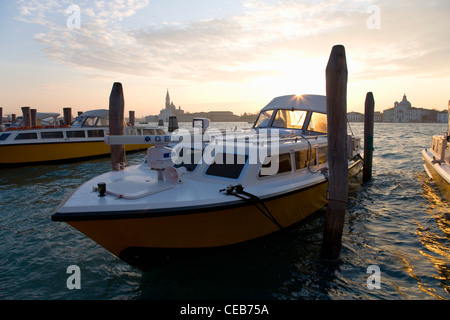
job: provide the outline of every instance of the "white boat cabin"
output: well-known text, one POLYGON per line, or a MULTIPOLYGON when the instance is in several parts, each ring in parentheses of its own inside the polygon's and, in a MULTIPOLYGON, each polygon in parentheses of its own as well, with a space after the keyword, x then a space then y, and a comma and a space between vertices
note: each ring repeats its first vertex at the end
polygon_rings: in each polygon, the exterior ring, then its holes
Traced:
MULTIPOLYGON (((306 177, 304 171, 316 172, 322 169, 328 161, 326 97, 317 95, 289 95, 275 98, 266 106, 262 109, 252 129, 241 133, 233 132, 228 135, 218 131, 208 136, 205 144, 182 143, 173 147, 175 168, 185 168, 188 174, 192 173, 191 179, 208 180, 212 178, 222 183, 228 181, 229 183, 238 182, 247 185, 256 184, 262 179, 268 179, 278 177, 285 179, 289 175, 306 177)), ((350 147, 348 151, 349 161, 360 152, 360 139, 349 136, 348 140, 350 147)))

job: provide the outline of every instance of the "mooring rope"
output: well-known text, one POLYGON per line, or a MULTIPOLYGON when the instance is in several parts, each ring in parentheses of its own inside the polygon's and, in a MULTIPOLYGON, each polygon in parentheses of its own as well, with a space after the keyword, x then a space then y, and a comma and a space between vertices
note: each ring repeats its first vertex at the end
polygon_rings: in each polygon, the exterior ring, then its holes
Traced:
POLYGON ((232 195, 237 197, 243 200, 248 201, 254 204, 257 209, 266 217, 276 225, 280 229, 284 229, 281 225, 272 214, 265 204, 263 200, 258 197, 257 196, 243 190, 244 188, 241 184, 233 186, 231 185, 224 189, 220 190, 221 192, 225 191, 227 195, 232 195), (259 207, 258 204, 261 204, 262 208, 259 207))

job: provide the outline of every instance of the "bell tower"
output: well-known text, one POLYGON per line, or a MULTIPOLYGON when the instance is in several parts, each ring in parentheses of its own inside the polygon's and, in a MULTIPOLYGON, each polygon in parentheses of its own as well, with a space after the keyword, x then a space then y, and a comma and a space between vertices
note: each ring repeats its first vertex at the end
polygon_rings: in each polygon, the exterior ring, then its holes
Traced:
POLYGON ((169 93, 167 88, 166 100, 165 105, 166 110, 167 109, 169 109, 170 105, 170 98, 169 93))

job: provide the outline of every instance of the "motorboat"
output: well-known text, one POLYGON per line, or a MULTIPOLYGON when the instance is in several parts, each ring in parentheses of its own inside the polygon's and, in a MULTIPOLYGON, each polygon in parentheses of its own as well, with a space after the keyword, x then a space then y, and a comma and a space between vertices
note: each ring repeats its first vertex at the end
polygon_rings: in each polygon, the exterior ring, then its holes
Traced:
MULTIPOLYGON (((109 109, 96 109, 82 113, 69 125, 60 125, 58 119, 59 113, 37 113, 37 126, 23 126, 23 120, 21 116, 4 131, 0 133, 0 165, 25 164, 76 159, 110 154, 110 146, 105 144, 104 139, 109 133, 109 109)), ((161 128, 144 125, 125 125, 124 135, 164 135, 165 131, 161 128)), ((148 144, 132 144, 125 146, 125 151, 131 151, 144 150, 148 148, 148 144)))
MULTIPOLYGON (((208 135, 201 129, 194 138, 190 133, 173 141, 174 136, 139 137, 135 136, 108 136, 104 141, 110 145, 147 142, 154 145, 148 149, 147 156, 141 164, 102 174, 82 184, 60 205, 52 216, 52 220, 66 222, 126 262, 139 268, 153 261, 162 251, 166 257, 175 252, 191 253, 196 251, 227 247, 253 240, 290 228, 327 205, 328 163, 326 97, 317 95, 289 95, 275 98, 261 110, 252 128, 241 132, 225 132, 217 130, 208 135)), ((349 175, 355 175, 361 171, 363 161, 360 150, 360 139, 349 135, 348 159, 349 175)))
MULTIPOLYGON (((448 131, 433 136, 432 139, 430 148, 423 149, 421 153, 425 170, 430 178, 434 180, 446 200, 450 202, 450 118, 449 123, 448 131)), ((450 100, 448 110, 450 117, 450 100)))

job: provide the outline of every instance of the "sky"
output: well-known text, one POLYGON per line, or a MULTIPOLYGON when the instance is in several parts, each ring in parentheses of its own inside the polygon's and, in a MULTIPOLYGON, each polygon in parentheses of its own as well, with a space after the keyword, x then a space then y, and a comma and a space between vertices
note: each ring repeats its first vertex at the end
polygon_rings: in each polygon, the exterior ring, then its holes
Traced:
POLYGON ((364 112, 364 102, 367 92, 374 92, 375 111, 382 111, 392 106, 406 94, 413 107, 446 110, 450 95, 450 1, 446 0, 279 0, 114 0, 108 1, 72 0, 1 0, 0 5, 0 102, 4 115, 14 113, 21 115, 21 106, 29 106, 41 112, 62 112, 63 108, 70 107, 75 112, 108 107, 113 82, 123 83, 126 111, 134 110, 137 117, 158 114, 164 106, 167 89, 174 104, 187 112, 210 111, 231 111, 235 114, 256 113, 276 96, 292 94, 326 94, 325 71, 333 45, 344 45, 348 68, 347 111, 364 112))

